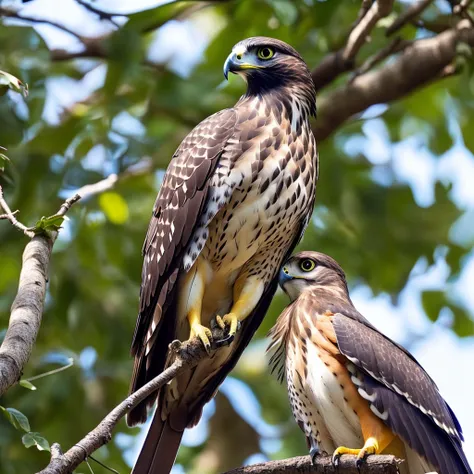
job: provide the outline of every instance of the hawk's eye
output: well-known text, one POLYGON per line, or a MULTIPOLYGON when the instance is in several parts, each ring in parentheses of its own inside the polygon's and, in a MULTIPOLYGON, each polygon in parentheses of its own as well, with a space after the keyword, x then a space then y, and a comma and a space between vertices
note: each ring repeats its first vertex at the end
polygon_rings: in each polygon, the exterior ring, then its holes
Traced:
POLYGON ((305 259, 301 261, 300 266, 301 270, 305 272, 309 272, 313 270, 316 266, 316 264, 313 260, 309 259, 305 259))
POLYGON ((274 55, 274 50, 268 47, 263 47, 258 49, 257 54, 258 58, 262 59, 263 60, 267 60, 271 59, 274 55))

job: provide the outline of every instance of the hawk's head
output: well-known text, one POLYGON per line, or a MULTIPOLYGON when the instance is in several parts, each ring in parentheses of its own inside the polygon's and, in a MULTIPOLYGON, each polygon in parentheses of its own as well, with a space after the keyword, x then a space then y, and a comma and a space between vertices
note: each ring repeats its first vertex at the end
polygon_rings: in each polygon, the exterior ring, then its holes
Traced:
POLYGON ((310 89, 314 98, 314 86, 310 71, 300 54, 292 47, 283 41, 266 37, 252 37, 237 43, 228 57, 224 65, 224 74, 227 79, 229 72, 240 75, 248 83, 249 93, 260 93, 264 91, 287 85, 294 85, 310 89))
POLYGON ((280 270, 279 281, 280 286, 288 295, 292 301, 296 300, 302 292, 308 289, 323 288, 339 292, 342 291, 347 294, 347 286, 344 271, 334 259, 322 253, 311 251, 304 251, 291 256, 280 270))

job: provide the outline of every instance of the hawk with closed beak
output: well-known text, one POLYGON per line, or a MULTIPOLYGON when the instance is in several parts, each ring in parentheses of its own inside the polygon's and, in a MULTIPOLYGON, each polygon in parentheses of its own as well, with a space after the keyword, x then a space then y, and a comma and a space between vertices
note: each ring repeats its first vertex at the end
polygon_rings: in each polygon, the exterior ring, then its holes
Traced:
POLYGON ((296 50, 282 41, 264 37, 254 37, 237 43, 224 64, 225 77, 231 72, 239 75, 247 82, 247 91, 234 107, 220 111, 201 122, 183 141, 172 158, 156 201, 143 248, 144 259, 140 297, 140 309, 132 345, 135 361, 130 392, 136 391, 165 368, 168 345, 174 339, 185 340, 196 335, 211 354, 196 367, 181 374, 165 387, 128 413, 128 423, 132 425, 146 421, 148 407, 157 400, 157 409, 147 437, 134 469, 137 474, 168 473, 172 467, 184 429, 198 423, 204 405, 211 400, 219 386, 235 364, 264 317, 277 286, 279 268, 300 239, 312 213, 318 170, 318 159, 315 140, 308 121, 316 112, 314 85, 308 68, 296 50), (209 328, 213 319, 226 333, 227 345, 211 352, 212 335, 209 328))
POLYGON ((342 454, 356 454, 358 468, 368 454, 393 454, 406 461, 399 468, 401 474, 420 474, 436 472, 440 474, 473 474, 461 446, 463 438, 461 427, 453 412, 440 394, 435 383, 410 353, 380 332, 354 308, 349 295, 344 272, 337 262, 329 256, 315 252, 301 252, 290 258, 280 272, 280 285, 293 302, 283 312, 271 332, 272 342, 269 349, 275 351, 271 360, 272 367, 282 379, 286 373, 290 401, 295 419, 305 434, 312 458, 322 451, 332 454, 335 465, 342 454))

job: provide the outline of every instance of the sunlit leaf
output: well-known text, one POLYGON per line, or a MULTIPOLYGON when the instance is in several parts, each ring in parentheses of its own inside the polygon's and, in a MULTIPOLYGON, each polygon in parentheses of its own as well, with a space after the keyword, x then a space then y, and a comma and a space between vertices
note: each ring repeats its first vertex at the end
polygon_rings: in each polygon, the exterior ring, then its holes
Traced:
POLYGON ((31 230, 36 234, 46 233, 52 231, 58 231, 60 228, 66 216, 60 216, 54 215, 49 217, 42 217, 35 225, 31 230))
POLYGON ((36 432, 30 432, 23 435, 22 440, 23 443, 26 448, 30 448, 31 447, 36 446, 39 451, 50 451, 50 447, 49 443, 40 433, 36 432))
POLYGON ((122 224, 127 221, 129 214, 128 205, 121 195, 117 193, 113 192, 107 192, 100 195, 99 202, 100 206, 104 213, 111 222, 115 224, 122 224))
POLYGON ((0 171, 4 171, 5 167, 8 163, 10 161, 8 157, 5 155, 1 153, 0 154, 0 171))
POLYGON ((31 390, 33 391, 37 389, 38 388, 29 381, 25 379, 21 379, 19 382, 19 385, 29 390, 31 390))
POLYGON ((4 95, 8 90, 12 90, 16 92, 24 94, 25 98, 28 94, 28 86, 22 82, 14 76, 6 72, 0 70, 0 96, 4 95))

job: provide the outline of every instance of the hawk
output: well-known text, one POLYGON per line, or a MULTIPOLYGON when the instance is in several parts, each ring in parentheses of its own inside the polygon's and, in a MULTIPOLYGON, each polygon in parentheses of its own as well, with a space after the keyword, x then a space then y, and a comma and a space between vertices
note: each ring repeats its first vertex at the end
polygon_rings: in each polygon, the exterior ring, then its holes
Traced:
POLYGON ((128 414, 129 426, 146 421, 148 408, 157 400, 157 409, 147 437, 134 469, 135 474, 168 473, 173 465, 184 429, 199 422, 203 406, 212 399, 223 380, 234 366, 264 317, 278 283, 278 269, 300 239, 312 213, 318 170, 318 159, 315 140, 310 127, 310 117, 316 114, 315 90, 309 69, 296 50, 282 41, 264 37, 254 37, 238 42, 224 64, 225 77, 231 72, 239 75, 247 82, 247 90, 234 107, 220 111, 201 122, 183 141, 171 159, 155 204, 143 248, 144 257, 139 312, 131 350, 135 360, 130 392, 135 391, 161 372, 165 368, 168 346, 171 341, 199 337, 210 355, 196 367, 181 374, 157 393, 145 400, 128 414), (211 351, 212 335, 209 329, 213 320, 224 330, 228 344, 211 351))
POLYGON ((277 371, 281 379, 286 374, 290 402, 295 419, 306 436, 312 459, 321 451, 332 454, 335 465, 342 454, 356 454, 358 468, 367 455, 382 453, 393 454, 406 461, 400 467, 401 474, 420 474, 435 471, 441 474, 473 474, 461 446, 463 438, 461 427, 453 412, 440 394, 435 383, 410 353, 380 332, 356 310, 350 299, 344 272, 337 262, 329 256, 316 252, 301 252, 290 258, 280 272, 280 285, 293 302, 283 312, 271 332, 272 342, 269 349, 275 351, 271 361, 272 369, 277 371))

